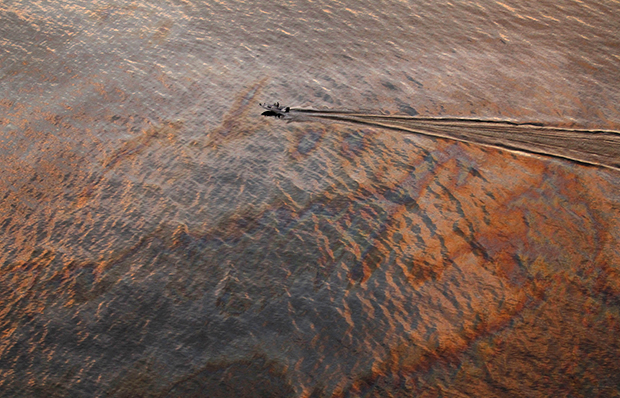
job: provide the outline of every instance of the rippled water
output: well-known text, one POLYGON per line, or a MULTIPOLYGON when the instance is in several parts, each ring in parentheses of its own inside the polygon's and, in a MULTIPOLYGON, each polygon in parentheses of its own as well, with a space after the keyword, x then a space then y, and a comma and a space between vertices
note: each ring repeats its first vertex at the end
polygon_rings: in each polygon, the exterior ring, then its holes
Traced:
MULTIPOLYGON (((604 154, 608 167, 543 155, 550 141, 536 141, 534 150, 516 151, 405 132, 390 116, 449 117, 529 122, 614 136, 620 128, 620 26, 618 1, 514 2, 196 2, 182 0, 165 2, 4 1, 0 7, 0 195, 0 395, 5 396, 482 396, 614 396, 620 394, 620 201, 615 138, 604 151, 587 139, 561 143, 568 152, 604 154), (286 121, 260 117, 259 102, 279 101, 296 109, 343 110, 382 115, 391 127, 322 118, 286 121)), ((433 133, 482 135, 483 129, 433 125, 433 133)), ((500 131, 508 139, 520 142, 508 128, 500 131)), ((540 138, 533 127, 527 134, 540 138)))

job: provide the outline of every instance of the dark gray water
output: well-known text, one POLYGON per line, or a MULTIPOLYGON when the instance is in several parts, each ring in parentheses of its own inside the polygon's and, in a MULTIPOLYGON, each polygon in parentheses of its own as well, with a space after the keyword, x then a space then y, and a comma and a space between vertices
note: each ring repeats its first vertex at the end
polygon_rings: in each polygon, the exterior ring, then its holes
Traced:
MULTIPOLYGON (((620 131, 620 5, 617 1, 469 2, 196 2, 182 0, 162 2, 3 1, 0 12, 0 396, 60 396, 598 396, 620 396, 617 359, 620 355, 620 201, 615 140, 606 150, 581 137, 563 150, 605 156, 606 161, 544 155, 540 141, 529 151, 442 139, 443 135, 483 136, 483 128, 433 125, 434 137, 403 133, 403 127, 320 119, 291 122, 260 117, 259 102, 279 101, 294 108, 353 111, 381 115, 501 120, 591 131, 620 131)), ((533 127, 526 135, 543 140, 533 127)))

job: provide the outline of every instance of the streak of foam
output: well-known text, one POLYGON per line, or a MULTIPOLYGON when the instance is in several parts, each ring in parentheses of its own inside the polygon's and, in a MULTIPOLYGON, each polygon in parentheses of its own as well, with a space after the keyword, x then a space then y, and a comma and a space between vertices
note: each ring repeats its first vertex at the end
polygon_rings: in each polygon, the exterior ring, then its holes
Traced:
MULTIPOLYGON (((620 131, 610 130, 596 130, 561 128, 532 123, 522 123, 452 118, 428 118, 363 114, 356 114, 348 112, 339 113, 335 112, 325 113, 318 111, 302 110, 297 120, 303 121, 308 118, 352 123, 385 128, 404 132, 454 140, 508 150, 553 157, 584 164, 620 170, 620 131)), ((292 108, 291 115, 294 119, 298 110, 292 108)))

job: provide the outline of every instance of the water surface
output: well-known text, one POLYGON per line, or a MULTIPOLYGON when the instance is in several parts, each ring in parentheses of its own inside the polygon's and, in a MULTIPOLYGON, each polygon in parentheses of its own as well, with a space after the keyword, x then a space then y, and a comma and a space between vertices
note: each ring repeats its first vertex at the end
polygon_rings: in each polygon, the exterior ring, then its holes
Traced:
MULTIPOLYGON (((459 3, 362 1, 226 2, 171 1, 163 2, 4 1, 0 8, 0 236, 0 390, 3 396, 458 396, 618 396, 620 304, 620 174, 616 169, 552 156, 416 134, 375 125, 320 119, 291 122, 260 117, 259 103, 276 101, 302 109, 345 110, 389 116, 499 120, 597 132, 620 130, 620 60, 618 2, 497 2, 485 0, 459 3)), ((436 134, 481 134, 483 129, 433 125, 436 134)), ((612 142, 606 156, 613 163, 617 149, 612 142)))

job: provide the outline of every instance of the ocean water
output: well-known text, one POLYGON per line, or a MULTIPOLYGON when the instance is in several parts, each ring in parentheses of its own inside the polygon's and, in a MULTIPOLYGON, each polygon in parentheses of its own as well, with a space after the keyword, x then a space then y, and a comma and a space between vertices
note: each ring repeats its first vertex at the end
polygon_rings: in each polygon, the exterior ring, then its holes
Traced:
MULTIPOLYGON (((0 397, 113 396, 123 397, 386 396, 620 396, 620 173, 617 160, 620 123, 620 4, 616 1, 460 1, 308 1, 272 2, 182 1, 145 2, 3 1, 0 10, 0 397), (557 140, 571 156, 547 156, 553 141, 522 143, 521 130, 498 128, 503 135, 477 144, 485 129, 476 125, 433 125, 434 136, 415 134, 412 120, 400 116, 537 123, 558 128, 557 140), (383 126, 325 117, 280 120, 262 117, 259 102, 277 102, 295 109, 351 112, 386 121, 383 126), (564 139, 562 131, 579 131, 581 141, 564 139), (466 142, 435 136, 469 134, 466 142)), ((523 136, 540 137, 537 129, 525 127, 523 136)))

